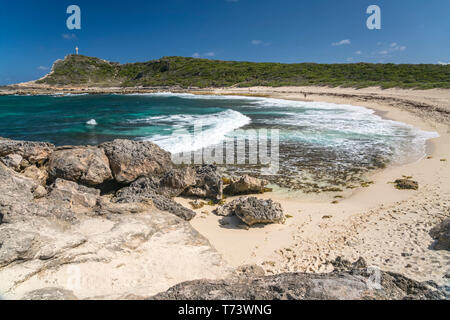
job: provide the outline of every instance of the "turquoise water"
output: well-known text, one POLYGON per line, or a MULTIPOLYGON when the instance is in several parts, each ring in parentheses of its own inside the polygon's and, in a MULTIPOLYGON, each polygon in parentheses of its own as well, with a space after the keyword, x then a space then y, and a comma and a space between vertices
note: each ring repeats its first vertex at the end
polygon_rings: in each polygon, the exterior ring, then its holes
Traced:
POLYGON ((280 133, 280 162, 284 176, 305 172, 328 172, 328 176, 345 175, 346 171, 356 167, 368 167, 381 158, 398 163, 414 160, 424 156, 426 140, 437 136, 436 133, 422 131, 402 123, 382 119, 367 108, 314 102, 310 103, 262 98, 203 96, 184 94, 161 93, 140 95, 86 95, 64 96, 0 96, 0 136, 15 139, 53 142, 57 145, 94 145, 117 138, 151 140, 172 153, 193 150, 216 144, 231 137, 236 129, 278 129, 280 133), (178 133, 180 129, 193 133, 194 125, 201 126, 206 134, 191 143, 186 143, 178 133))

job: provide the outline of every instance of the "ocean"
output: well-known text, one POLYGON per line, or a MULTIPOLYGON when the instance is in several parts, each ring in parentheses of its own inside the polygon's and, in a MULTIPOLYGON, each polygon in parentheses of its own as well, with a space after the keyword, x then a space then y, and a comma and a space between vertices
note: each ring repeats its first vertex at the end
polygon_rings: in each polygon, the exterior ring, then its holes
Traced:
MULTIPOLYGON (((362 174, 389 164, 401 164, 422 159, 425 155, 427 140, 439 136, 434 132, 426 132, 406 124, 381 118, 369 109, 356 106, 314 102, 304 102, 265 98, 229 96, 209 96, 168 93, 117 95, 0 96, 0 136, 13 139, 50 142, 59 145, 93 145, 119 138, 153 141, 164 149, 173 153, 192 151, 219 144, 249 130, 277 130, 279 141, 280 171, 268 179, 283 186, 314 191, 330 185, 336 186, 355 185, 364 181, 362 174), (199 126, 203 133, 187 141, 184 136, 192 134, 199 126)), ((258 173, 258 166, 241 164, 225 167, 231 172, 258 173)))

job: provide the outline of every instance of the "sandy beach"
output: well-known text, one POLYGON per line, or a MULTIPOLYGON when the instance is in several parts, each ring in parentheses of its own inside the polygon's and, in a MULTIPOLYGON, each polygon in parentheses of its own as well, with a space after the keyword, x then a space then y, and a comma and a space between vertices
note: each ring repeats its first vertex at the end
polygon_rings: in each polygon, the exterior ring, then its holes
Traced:
MULTIPOLYGON (((450 217, 450 90, 441 89, 425 90, 413 90, 368 88, 364 89, 317 87, 286 87, 274 88, 262 87, 182 90, 178 88, 109 88, 45 87, 28 85, 16 90, 19 94, 80 93, 107 94, 114 93, 142 93, 164 91, 203 94, 256 96, 290 100, 326 102, 366 107, 371 109, 384 118, 409 124, 421 129, 439 133, 440 137, 428 141, 426 158, 400 166, 392 166, 376 171, 369 177, 373 184, 339 193, 323 193, 311 196, 274 187, 274 192, 256 196, 279 202, 289 217, 284 225, 276 224, 246 229, 241 226, 237 218, 228 218, 223 221, 211 212, 216 208, 208 205, 196 211, 197 215, 190 223, 199 233, 205 237, 232 268, 247 264, 255 264, 263 267, 268 275, 289 272, 324 273, 333 269, 330 262, 340 255, 353 262, 361 256, 371 265, 386 271, 397 272, 418 281, 433 281, 440 285, 449 285, 450 253, 444 250, 438 251, 432 249, 433 240, 429 234, 430 230, 444 219, 450 217), (419 191, 397 190, 391 182, 408 176, 419 183, 419 191)), ((190 209, 189 198, 175 198, 180 203, 190 209)))
MULTIPOLYGON (((268 274, 291 271, 308 272, 325 272, 332 269, 330 262, 338 256, 342 256, 352 261, 362 256, 370 265, 389 271, 398 272, 419 281, 432 280, 441 285, 449 282, 447 276, 450 269, 450 253, 446 251, 437 251, 430 249, 433 241, 429 234, 430 229, 450 215, 450 135, 448 118, 450 110, 450 90, 407 90, 395 89, 383 90, 376 88, 359 89, 310 87, 291 87, 273 88, 257 87, 205 90, 200 93, 252 95, 295 100, 328 102, 361 106, 373 109, 384 118, 407 123, 424 130, 438 132, 440 137, 429 141, 427 150, 428 156, 419 161, 400 166, 391 166, 370 176, 374 183, 366 188, 355 189, 350 194, 329 193, 312 199, 297 193, 290 193, 280 189, 258 197, 270 198, 280 203, 290 217, 284 225, 273 225, 243 230, 234 219, 221 226, 220 218, 211 213, 214 207, 207 207, 197 210, 198 215, 191 223, 200 233, 204 235, 231 265, 256 264, 262 266, 268 274), (420 187, 418 191, 397 190, 391 182, 404 176, 410 177, 419 182, 420 187)), ((187 199, 177 198, 180 203, 189 206, 187 199)))

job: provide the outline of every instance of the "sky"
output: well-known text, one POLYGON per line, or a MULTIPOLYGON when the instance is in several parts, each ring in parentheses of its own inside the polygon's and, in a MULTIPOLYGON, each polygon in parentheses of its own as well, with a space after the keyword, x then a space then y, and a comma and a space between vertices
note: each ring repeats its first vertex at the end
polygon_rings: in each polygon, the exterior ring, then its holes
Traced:
POLYGON ((153 60, 165 56, 182 56, 224 60, 295 63, 305 62, 328 63, 351 63, 362 62, 385 63, 419 63, 444 64, 450 62, 450 0, 444 0, 230 0, 129 0, 125 1, 109 0, 0 0, 0 85, 36 80, 49 72, 54 61, 74 52, 77 45, 81 54, 122 63, 153 60), (381 30, 368 30, 366 22, 370 15, 365 12, 370 5, 378 5, 381 10, 381 30), (69 5, 78 5, 81 10, 81 30, 68 30, 66 22, 70 15, 66 12, 69 5))

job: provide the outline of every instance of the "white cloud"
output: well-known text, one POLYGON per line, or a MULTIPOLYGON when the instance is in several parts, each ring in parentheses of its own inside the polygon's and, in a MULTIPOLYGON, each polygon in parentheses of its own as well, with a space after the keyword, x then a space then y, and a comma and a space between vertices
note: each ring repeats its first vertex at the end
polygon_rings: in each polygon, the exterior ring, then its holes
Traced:
POLYGON ((70 40, 77 39, 76 35, 72 33, 73 34, 63 34, 62 37, 67 40, 70 40))
POLYGON ((212 52, 207 52, 202 54, 202 53, 196 52, 191 56, 195 58, 208 57, 213 57, 215 56, 215 52, 210 51, 212 52))
POLYGON ((270 42, 266 42, 262 40, 252 40, 251 43, 252 45, 257 46, 268 46, 272 44, 270 42))
POLYGON ((50 69, 49 67, 43 66, 39 66, 37 69, 39 70, 46 71, 50 69))
POLYGON ((387 55, 387 54, 399 51, 404 51, 408 48, 405 46, 397 44, 399 43, 394 42, 390 44, 388 48, 383 50, 379 51, 379 54, 383 55, 387 55))
POLYGON ((350 45, 351 43, 352 42, 348 39, 344 39, 346 40, 342 40, 338 42, 332 43, 332 46, 350 45))
POLYGON ((438 64, 443 65, 450 65, 450 63, 449 62, 445 62, 439 61, 438 64))
POLYGON ((361 55, 362 53, 363 52, 359 50, 354 53, 357 55, 361 55))

